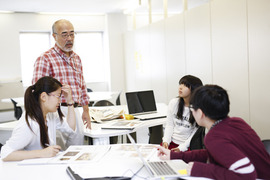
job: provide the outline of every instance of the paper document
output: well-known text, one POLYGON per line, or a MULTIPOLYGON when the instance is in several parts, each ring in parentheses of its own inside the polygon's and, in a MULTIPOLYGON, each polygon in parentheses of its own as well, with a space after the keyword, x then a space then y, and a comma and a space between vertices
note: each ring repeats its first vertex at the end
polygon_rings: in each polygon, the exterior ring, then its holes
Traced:
POLYGON ((136 120, 124 120, 120 119, 122 120, 116 120, 106 123, 100 127, 102 128, 100 129, 119 129, 128 130, 132 130, 137 127, 141 125, 142 125, 143 122, 136 120))
POLYGON ((45 164, 56 164, 75 163, 87 163, 96 162, 100 160, 110 149, 110 148, 109 144, 108 146, 71 146, 65 151, 60 153, 56 156, 51 158, 43 158, 29 159, 18 162, 19 165, 26 165, 45 164))

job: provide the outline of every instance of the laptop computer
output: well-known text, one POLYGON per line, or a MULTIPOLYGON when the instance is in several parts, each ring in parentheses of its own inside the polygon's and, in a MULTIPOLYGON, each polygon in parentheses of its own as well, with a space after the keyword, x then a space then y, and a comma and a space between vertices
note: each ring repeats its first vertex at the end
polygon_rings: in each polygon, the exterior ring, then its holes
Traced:
POLYGON ((153 90, 149 90, 145 91, 127 92, 126 93, 126 98, 129 114, 133 115, 136 119, 137 118, 141 120, 147 120, 159 118, 165 118, 166 116, 166 114, 161 113, 157 112, 157 109, 154 94, 153 90))
POLYGON ((160 161, 146 161, 142 155, 134 140, 129 133, 127 135, 130 141, 134 147, 138 154, 145 167, 151 176, 155 178, 175 177, 183 177, 187 176, 187 170, 186 172, 187 165, 184 161, 180 160, 176 160, 160 161))

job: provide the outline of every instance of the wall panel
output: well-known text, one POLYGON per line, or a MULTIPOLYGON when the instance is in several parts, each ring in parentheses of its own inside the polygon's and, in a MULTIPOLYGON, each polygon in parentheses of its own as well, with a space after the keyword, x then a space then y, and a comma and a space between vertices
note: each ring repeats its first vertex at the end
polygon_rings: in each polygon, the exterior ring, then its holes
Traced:
POLYGON ((183 14, 181 14, 173 17, 167 18, 165 21, 165 47, 166 61, 166 65, 167 93, 167 103, 173 98, 177 96, 178 96, 178 83, 180 78, 186 74, 185 48, 184 23, 184 18, 183 14))
POLYGON ((230 97, 231 102, 231 106, 230 116, 239 116, 243 118, 249 123, 249 102, 248 67, 247 44, 247 23, 246 0, 225 0, 216 0, 211 2, 212 47, 213 77, 213 83, 218 84, 227 89, 230 97))
POLYGON ((269 83, 270 71, 269 72, 270 64, 270 49, 269 51, 270 43, 270 0, 248 0, 248 24, 249 32, 248 30, 249 48, 249 62, 250 68, 249 72, 250 80, 250 117, 252 126, 260 136, 263 139, 270 139, 270 133, 269 129, 270 125, 269 115, 270 101, 270 95, 269 91, 270 87, 269 83))
POLYGON ((210 14, 210 7, 208 3, 204 5, 190 10, 185 13, 186 33, 186 54, 187 70, 187 74, 191 74, 196 76, 200 78, 203 82, 203 84, 207 84, 212 83, 212 70, 211 47, 210 14))
POLYGON ((149 26, 150 28, 150 54, 149 58, 150 62, 150 66, 148 66, 148 70, 151 74, 151 86, 155 93, 155 97, 157 102, 166 102, 167 100, 166 71, 165 50, 164 28, 164 21, 159 21, 161 22, 154 23, 149 26))

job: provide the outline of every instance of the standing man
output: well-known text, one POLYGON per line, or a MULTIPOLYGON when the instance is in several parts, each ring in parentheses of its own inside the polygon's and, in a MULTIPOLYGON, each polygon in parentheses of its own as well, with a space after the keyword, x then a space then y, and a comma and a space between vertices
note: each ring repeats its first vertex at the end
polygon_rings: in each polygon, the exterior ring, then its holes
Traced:
POLYGON ((91 124, 88 106, 89 100, 87 93, 87 88, 84 79, 83 74, 83 70, 81 60, 79 56, 73 51, 73 47, 75 35, 74 27, 68 20, 62 19, 55 22, 52 27, 53 36, 55 40, 55 46, 50 49, 37 58, 34 66, 34 70, 32 82, 33 84, 40 78, 44 76, 51 76, 57 79, 63 84, 67 84, 71 87, 72 91, 73 98, 74 104, 68 104, 65 98, 62 96, 61 105, 61 109, 66 117, 68 106, 75 106, 77 134, 76 138, 70 139, 67 135, 63 134, 64 140, 63 144, 67 147, 70 145, 83 145, 83 124, 87 124, 87 128, 91 129, 91 124), (81 117, 79 110, 76 107, 80 104, 83 108, 83 112, 81 117))

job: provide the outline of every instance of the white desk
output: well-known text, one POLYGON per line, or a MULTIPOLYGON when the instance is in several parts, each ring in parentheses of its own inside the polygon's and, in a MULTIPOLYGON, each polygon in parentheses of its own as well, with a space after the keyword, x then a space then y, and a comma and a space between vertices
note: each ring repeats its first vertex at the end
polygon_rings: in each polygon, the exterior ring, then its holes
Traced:
POLYGON ((93 92, 89 92, 87 93, 90 98, 90 101, 95 101, 104 100, 108 100, 112 99, 114 95, 119 94, 119 92, 102 91, 95 91, 93 92))
MULTIPOLYGON (((17 98, 12 98, 13 100, 17 102, 17 106, 24 106, 24 98, 22 97, 15 97, 17 98)), ((1 102, 8 103, 12 103, 10 98, 5 98, 7 99, 2 99, 1 102)))
MULTIPOLYGON (((91 124, 92 128, 91 130, 89 129, 84 128, 84 134, 85 136, 93 138, 93 144, 97 145, 97 144, 101 145, 109 144, 109 138, 113 136, 118 136, 127 134, 133 132, 140 131, 140 130, 159 125, 162 125, 166 123, 166 118, 161 118, 159 119, 149 120, 143 121, 143 125, 132 130, 102 130, 101 128, 101 124, 93 123, 91 124)), ((1 141, 6 141, 11 135, 11 133, 18 121, 11 121, 13 122, 1 123, 0 126, 1 141)), ((158 103, 157 106, 158 111, 167 111, 167 106, 164 104, 158 103)), ((95 108, 99 109, 110 108, 110 106, 108 106, 104 107, 89 107, 91 108, 95 108)), ((121 106, 119 107, 123 107, 125 112, 126 112, 126 106, 121 106)), ((82 113, 82 109, 80 106, 79 109, 82 113)), ((112 107, 116 108, 118 106, 111 106, 112 107)), ((6 142, 0 142, 3 144, 6 142)))
MULTIPOLYGON (((66 171, 67 166, 69 166, 77 173, 84 178, 90 177, 111 176, 121 176, 123 175, 131 177, 135 173, 141 168, 143 164, 141 160, 138 158, 137 153, 133 148, 121 148, 124 146, 117 144, 119 145, 112 145, 110 150, 104 157, 97 162, 78 163, 60 164, 52 164, 18 165, 18 162, 3 162, 0 158, 0 179, 7 180, 15 180, 19 179, 36 180, 71 180, 66 171)), ((150 177, 148 172, 144 167, 139 171, 138 176, 133 177, 134 180, 140 179, 146 179, 150 177)), ((184 179, 208 179, 206 178, 201 178, 187 177, 184 179)), ((103 148, 103 146, 88 146, 94 148, 103 148)), ((153 160, 158 157, 153 156, 153 160)), ((127 146, 132 147, 131 144, 127 146)))

